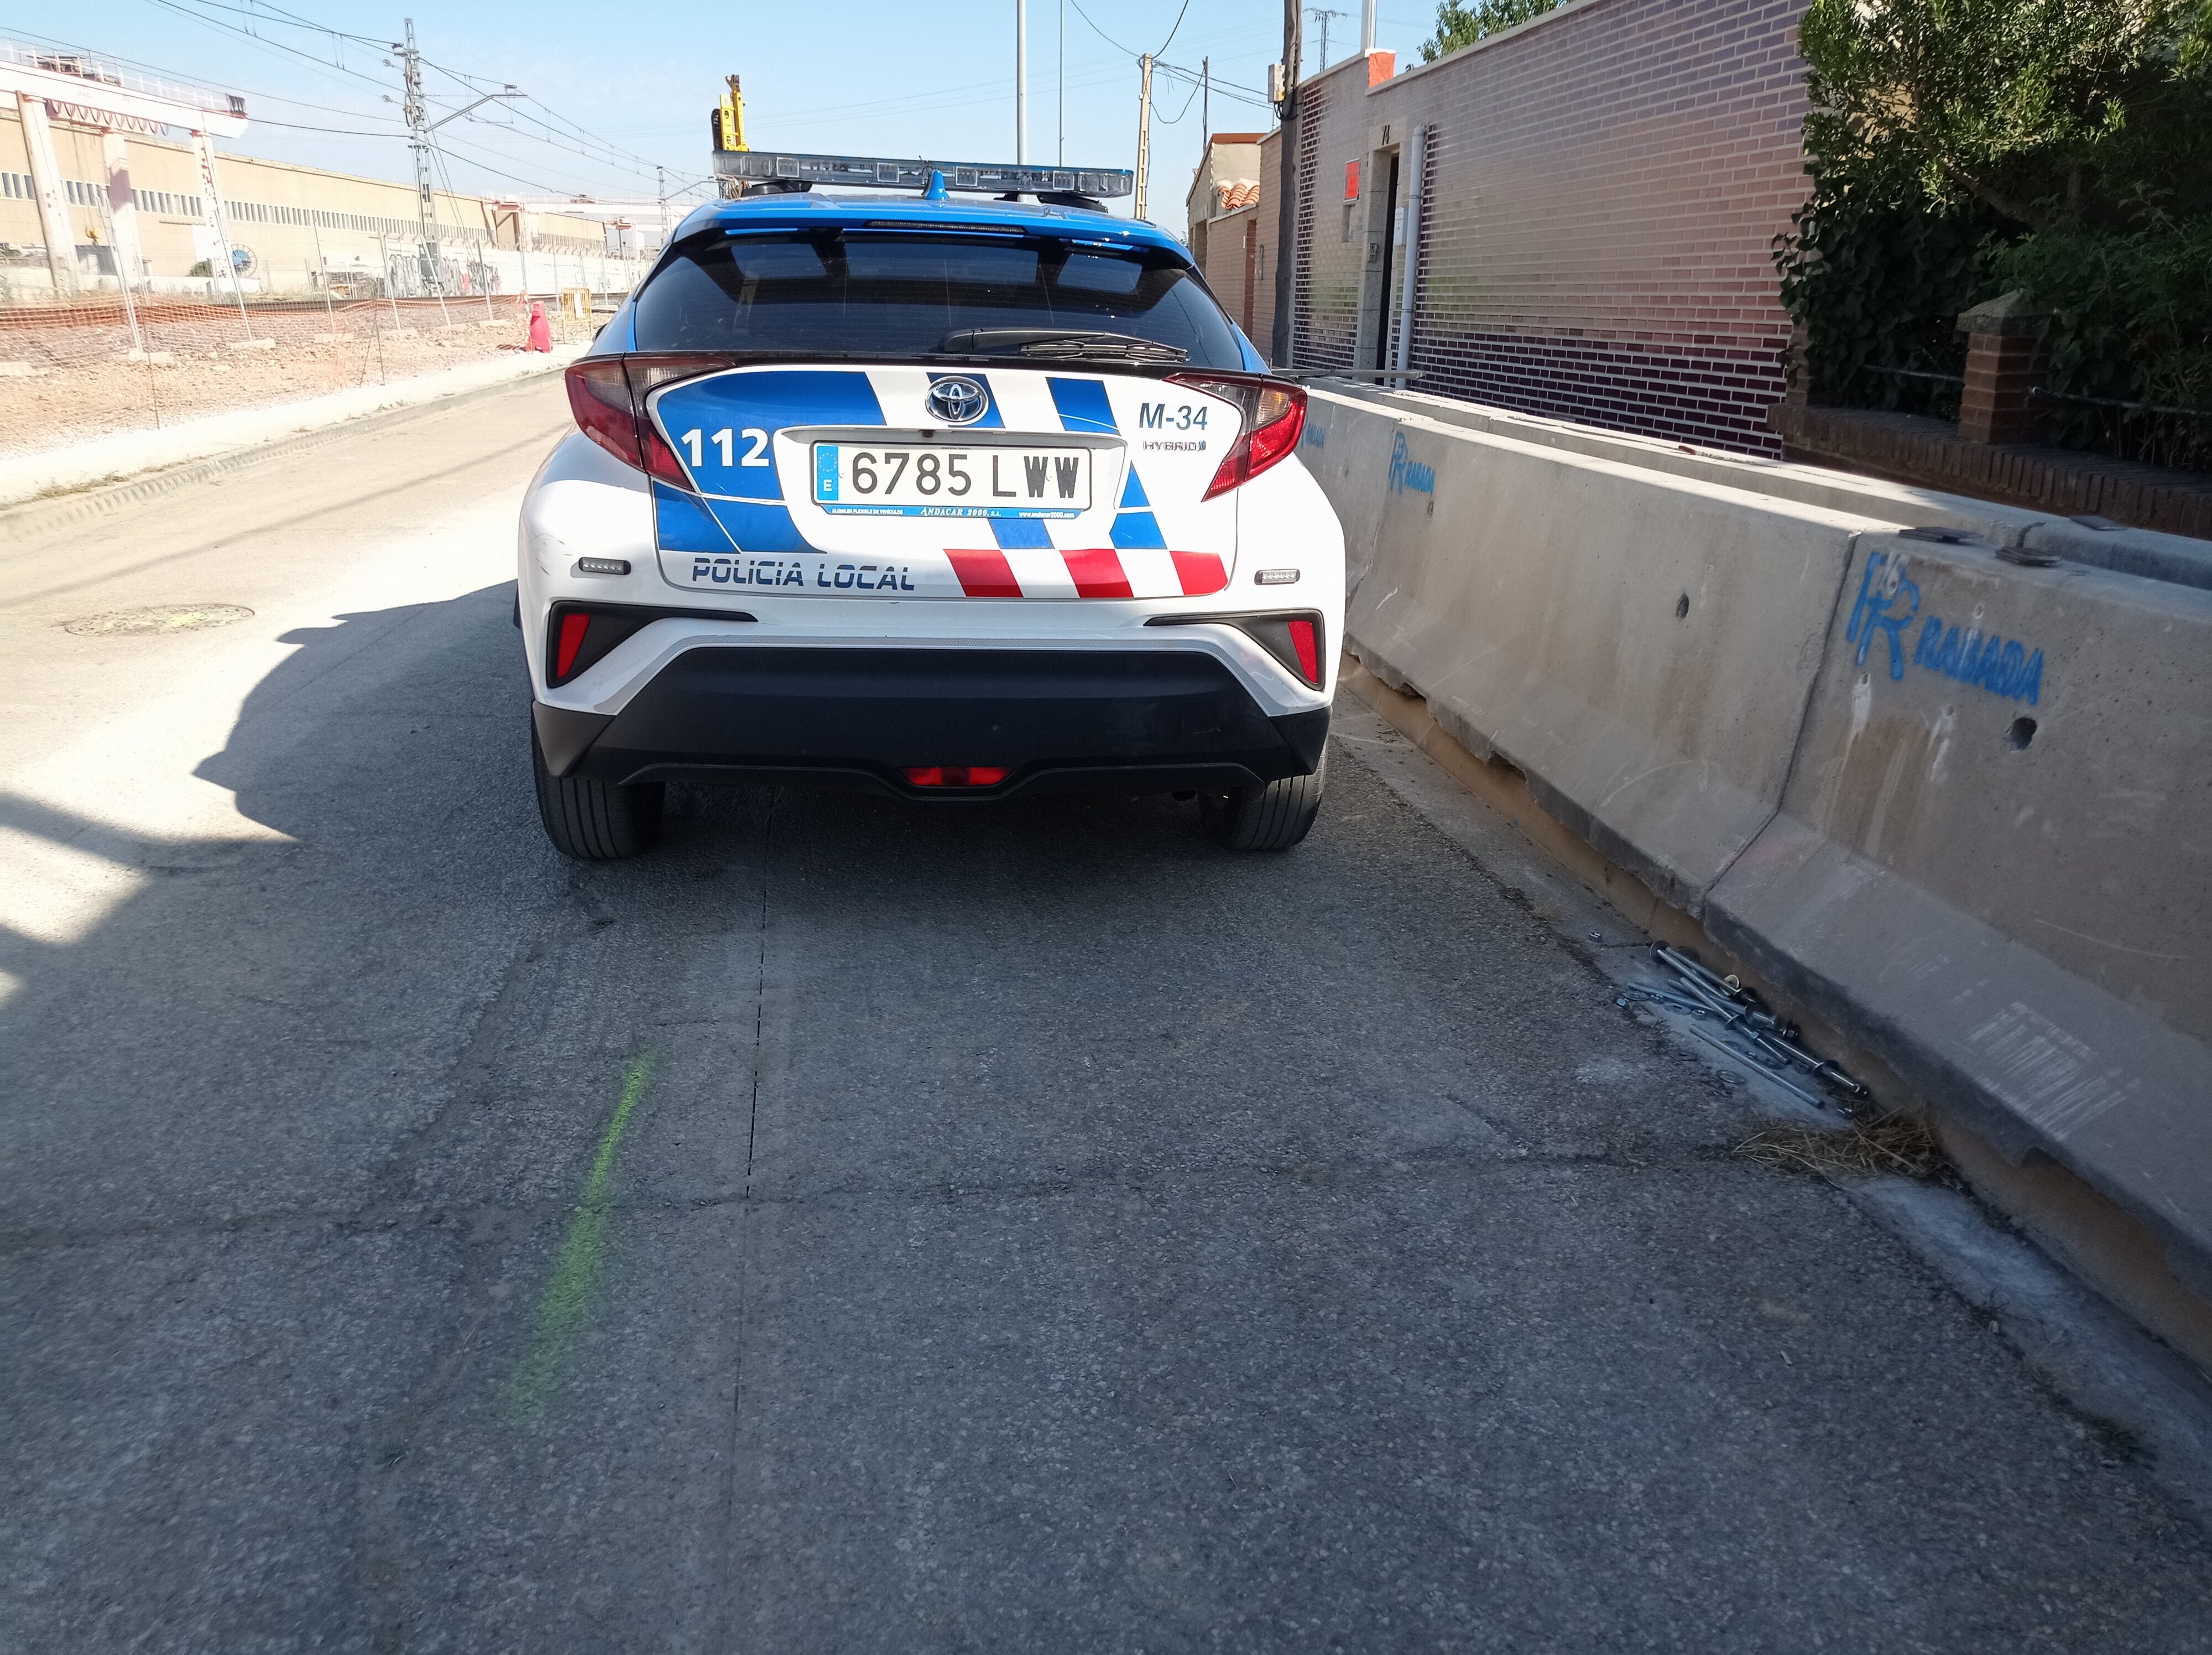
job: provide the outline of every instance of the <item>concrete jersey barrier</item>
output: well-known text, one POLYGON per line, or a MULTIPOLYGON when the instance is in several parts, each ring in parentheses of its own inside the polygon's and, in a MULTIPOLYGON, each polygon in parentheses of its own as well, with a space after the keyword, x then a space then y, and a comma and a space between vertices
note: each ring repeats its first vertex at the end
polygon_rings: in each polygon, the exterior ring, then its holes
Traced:
POLYGON ((1948 546, 1871 533, 1861 538, 1781 812, 1708 895, 1706 922, 1716 937, 1869 1047, 1930 1096, 1949 1099, 2014 1160, 2049 1153, 2185 1244, 2172 1256, 2176 1274, 2212 1289, 2212 594, 2084 569, 2021 569, 2000 562, 1990 547, 1948 546))
POLYGON ((1903 526, 1929 526, 1959 531, 2000 546, 2021 547, 2072 563, 2212 590, 2212 542, 2094 520, 2069 518, 1821 466, 1698 449, 1675 441, 1610 431, 1511 410, 1481 406, 1415 391, 1378 388, 1364 392, 1363 400, 1465 429, 1597 457, 1625 459, 1644 469, 1694 478, 1903 526))
POLYGON ((1478 754, 1503 758, 1522 770, 1541 803, 1678 906, 1699 913, 1706 891, 1778 809, 1836 598, 1863 520, 1686 477, 1655 475, 1621 462, 1470 431, 1316 393, 1309 413, 1306 459, 1336 504, 1346 532, 1351 585, 1346 624, 1356 654, 1388 682, 1417 686, 1443 725, 1478 754))
MULTIPOLYGON (((1426 697, 1437 721, 1477 753, 1519 768, 1538 801, 1764 973, 2016 1160, 2048 1153, 2155 1226, 2181 1279, 2212 1294, 2212 592, 2084 567, 2022 568, 1984 538, 1949 545, 1899 533, 1896 523, 1759 490, 1769 467, 1701 457, 1697 469, 1637 464, 1630 444, 1545 443, 1321 389, 1313 393, 1305 457, 1344 520, 1351 569, 1347 646, 1382 679, 1426 697)), ((2008 547, 2032 546, 2049 525, 1990 523, 2008 547)))

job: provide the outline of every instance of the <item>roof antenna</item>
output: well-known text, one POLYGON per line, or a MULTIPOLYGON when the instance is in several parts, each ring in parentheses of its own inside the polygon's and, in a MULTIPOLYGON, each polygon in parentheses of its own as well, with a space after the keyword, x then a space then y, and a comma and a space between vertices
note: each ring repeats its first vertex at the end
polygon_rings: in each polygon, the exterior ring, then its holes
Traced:
POLYGON ((929 181, 922 198, 930 201, 944 201, 948 199, 946 183, 944 174, 940 170, 932 168, 929 181))

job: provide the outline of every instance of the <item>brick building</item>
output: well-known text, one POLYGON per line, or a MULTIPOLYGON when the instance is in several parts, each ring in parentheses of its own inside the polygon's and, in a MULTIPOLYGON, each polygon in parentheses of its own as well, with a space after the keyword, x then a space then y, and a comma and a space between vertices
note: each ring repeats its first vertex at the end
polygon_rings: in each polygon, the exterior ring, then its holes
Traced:
POLYGON ((1218 299, 1252 339, 1264 350, 1273 326, 1272 265, 1262 245, 1262 204, 1275 199, 1265 183, 1271 167, 1279 168, 1279 139, 1271 133, 1212 133, 1186 199, 1187 241, 1218 299))
MULTIPOLYGON (((1424 391, 1743 452, 1779 453, 1766 412, 1780 398, 1790 320, 1782 307, 1771 246, 1807 192, 1800 133, 1808 98, 1795 36, 1805 0, 1571 0, 1553 13, 1401 74, 1388 53, 1349 59, 1300 86, 1290 367, 1390 367, 1407 266, 1416 283, 1412 360, 1424 391), (1416 156, 1421 156, 1419 233, 1410 259, 1399 227, 1416 156)), ((1265 166, 1255 255, 1273 271, 1277 162, 1265 166)), ((1217 227, 1207 277, 1224 296, 1237 283, 1223 267, 1217 227)))

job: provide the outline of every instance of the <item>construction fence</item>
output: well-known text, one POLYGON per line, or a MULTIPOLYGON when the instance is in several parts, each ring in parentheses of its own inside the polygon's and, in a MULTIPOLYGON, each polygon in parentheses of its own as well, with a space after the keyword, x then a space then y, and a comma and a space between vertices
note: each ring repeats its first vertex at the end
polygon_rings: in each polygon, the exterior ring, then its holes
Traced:
POLYGON ((164 429, 191 418, 408 380, 526 348, 530 307, 544 307, 556 344, 587 342, 621 301, 622 292, 575 285, 541 297, 494 294, 341 298, 333 288, 316 299, 207 299, 110 293, 61 303, 0 306, 0 453, 21 453, 125 431, 164 429))

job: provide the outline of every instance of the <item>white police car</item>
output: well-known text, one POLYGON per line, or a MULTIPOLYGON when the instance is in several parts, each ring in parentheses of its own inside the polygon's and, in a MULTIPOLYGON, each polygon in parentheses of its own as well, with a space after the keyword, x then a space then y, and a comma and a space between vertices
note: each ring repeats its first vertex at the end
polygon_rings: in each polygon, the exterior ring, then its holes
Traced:
POLYGON ((1297 457, 1305 393, 1273 377, 1167 234, 1083 207, 949 199, 938 180, 925 198, 762 194, 703 207, 685 220, 652 273, 566 377, 578 426, 540 468, 520 514, 518 604, 534 691, 533 751, 544 824, 561 852, 593 860, 633 855, 653 841, 668 781, 778 781, 869 788, 916 800, 979 800, 1053 788, 1196 794, 1213 834, 1234 848, 1285 849, 1305 836, 1318 805, 1345 587, 1342 532, 1297 457))

